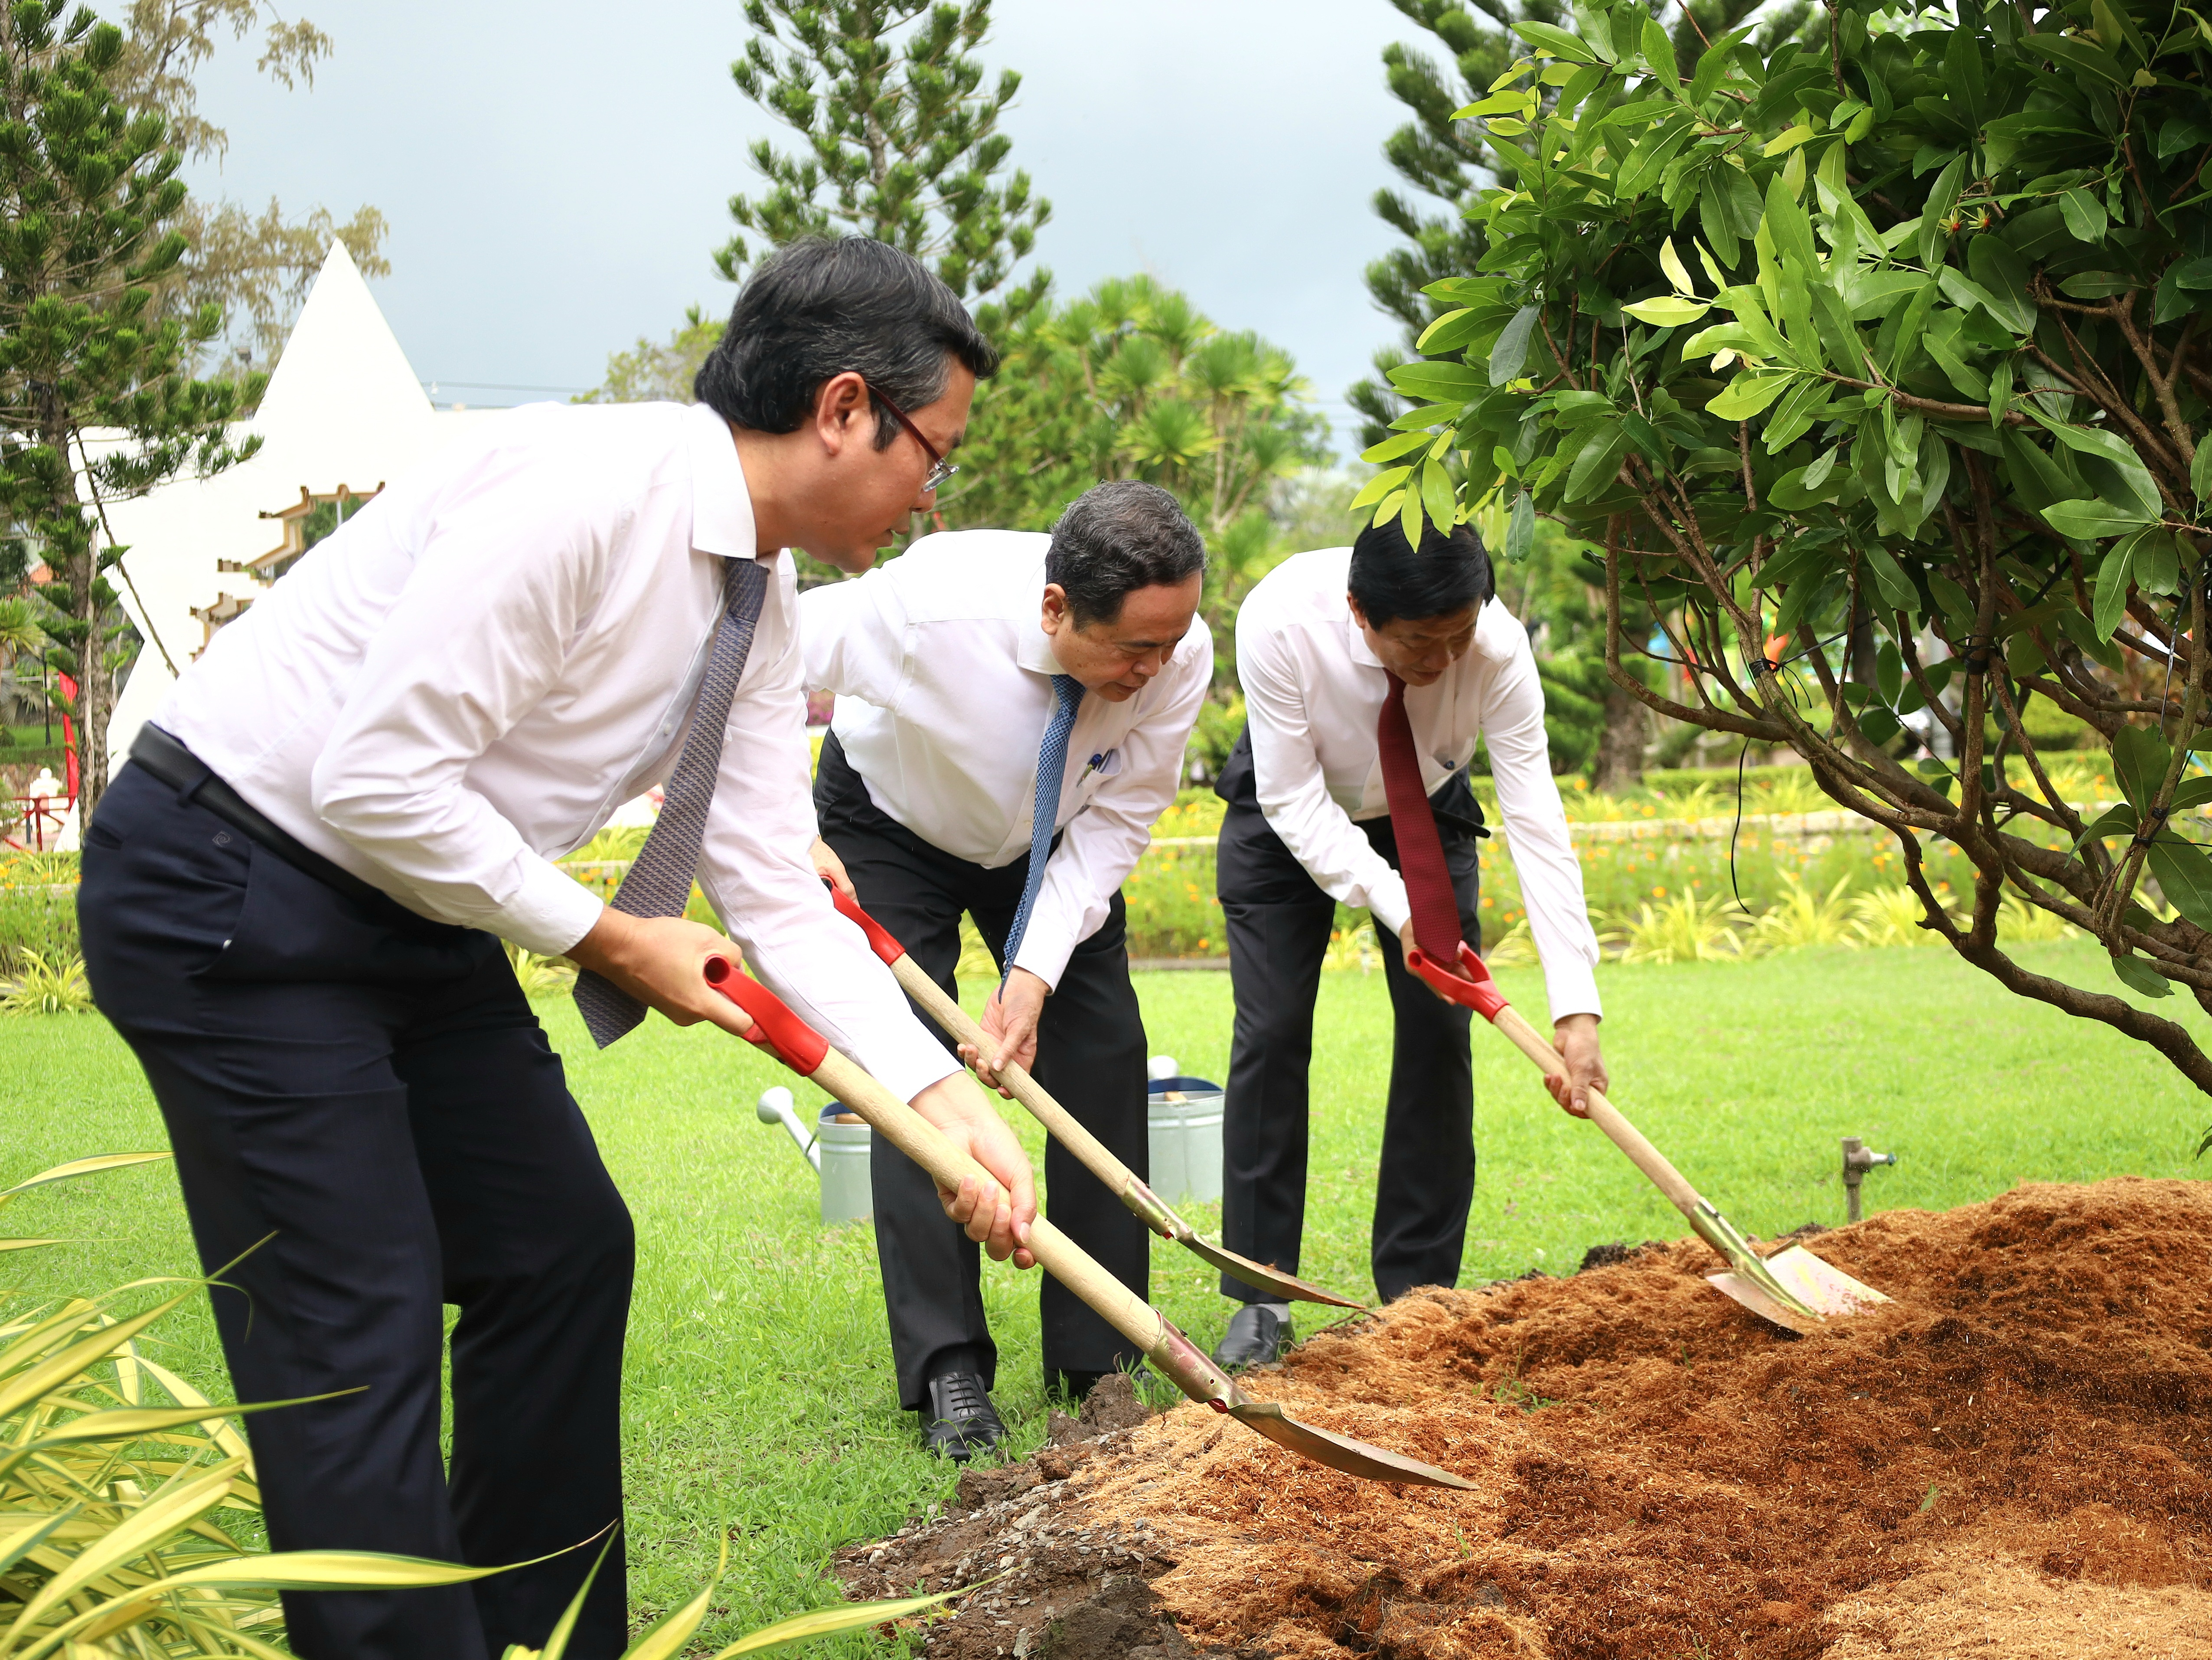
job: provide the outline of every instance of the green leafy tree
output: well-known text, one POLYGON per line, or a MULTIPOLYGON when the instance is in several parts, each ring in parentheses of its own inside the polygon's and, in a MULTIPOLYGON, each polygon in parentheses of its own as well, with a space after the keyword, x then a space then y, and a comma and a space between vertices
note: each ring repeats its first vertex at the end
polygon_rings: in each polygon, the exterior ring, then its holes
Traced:
POLYGON ((100 519, 104 502, 147 490, 190 468, 205 476, 251 453, 258 440, 234 449, 226 429, 260 394, 262 377, 214 382, 191 377, 192 359, 223 327, 220 307, 206 304, 188 318, 160 315, 155 292, 184 256, 187 240, 173 224, 188 201, 166 121, 157 112, 129 107, 118 94, 128 60, 122 31, 61 0, 18 0, 0 12, 0 505, 7 517, 0 555, 19 574, 35 550, 56 579, 41 591, 58 665, 74 675, 82 810, 88 817, 106 781, 106 726, 112 699, 109 645, 124 629, 107 577, 125 550, 108 544, 100 519))
POLYGON ((2204 688, 2212 375, 2199 360, 2211 277, 2212 26, 2136 0, 2082 0, 2038 12, 1965 0, 1955 13, 1878 9, 1842 0, 1820 38, 1762 54, 1737 30, 1684 73, 1669 34, 1632 5, 1581 13, 1578 34, 1523 21, 1517 75, 1459 114, 1486 124, 1502 179, 1469 207, 1483 242, 1479 273, 1431 285, 1445 311, 1391 380, 1413 401, 1368 496, 1379 511, 1448 519, 1463 501, 1504 509, 1508 557, 1526 554, 1539 513, 1604 548, 1610 677, 1662 714, 1742 741, 1796 751, 1831 798, 1895 835, 1927 928, 2010 989, 2137 1037, 2207 1091, 2212 1064, 2189 1031, 2118 994, 2162 998, 2178 983, 2212 1006, 2212 872, 2192 810, 2212 801, 2204 688), (2123 804, 2087 820, 2051 780, 2026 709, 2042 698, 2109 742, 2123 804), (2059 917, 2104 945, 2119 986, 2075 986, 2022 962, 2000 946, 1996 918, 2008 901, 2059 917), (1632 672, 1644 643, 1626 621, 1635 602, 1658 609, 1692 690, 1668 697, 1632 672), (1922 855, 1929 837, 1954 844, 1976 867, 1970 915, 1955 919, 1930 889, 1922 855), (1904 763, 1905 720, 1929 728, 1946 758, 1904 763))
POLYGON ((790 0, 746 0, 745 15, 755 33, 731 71, 741 93, 804 141, 799 154, 783 154, 763 139, 750 155, 768 188, 729 202, 740 231, 715 257, 723 276, 734 282, 754 253, 747 232, 771 248, 807 234, 859 234, 887 242, 924 260, 962 298, 989 299, 1005 321, 1021 316, 1048 292, 1050 273, 1036 269, 1023 284, 1007 287, 1051 210, 1021 169, 1005 174, 1012 142, 997 124, 1020 87, 1020 76, 1006 69, 989 88, 977 52, 988 34, 991 0, 929 4, 906 0, 849 0, 825 6, 790 0))

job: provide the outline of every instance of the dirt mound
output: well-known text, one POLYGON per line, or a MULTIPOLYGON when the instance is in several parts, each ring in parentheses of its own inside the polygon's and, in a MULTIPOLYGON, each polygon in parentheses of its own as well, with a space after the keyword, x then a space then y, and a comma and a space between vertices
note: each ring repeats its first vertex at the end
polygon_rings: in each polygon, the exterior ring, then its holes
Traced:
POLYGON ((1304 1419, 1456 1470, 1480 1484, 1474 1493, 1372 1486, 1310 1465, 1198 1407, 1043 1452, 1030 1464, 964 1478, 965 1513, 846 1555, 841 1567, 858 1596, 1006 1574, 932 1633, 927 1652, 955 1660, 1206 1651, 1288 1657, 1544 1657, 1546 1660, 1808 1660, 1950 1653, 2212 1655, 2212 1185, 2123 1180, 2087 1187, 2032 1186, 1952 1213, 1892 1213, 1818 1238, 1819 1254, 1897 1300, 1802 1340, 1770 1328, 1704 1285, 1711 1254, 1695 1242, 1645 1249, 1573 1277, 1407 1297, 1376 1320, 1318 1336, 1251 1385, 1304 1419))

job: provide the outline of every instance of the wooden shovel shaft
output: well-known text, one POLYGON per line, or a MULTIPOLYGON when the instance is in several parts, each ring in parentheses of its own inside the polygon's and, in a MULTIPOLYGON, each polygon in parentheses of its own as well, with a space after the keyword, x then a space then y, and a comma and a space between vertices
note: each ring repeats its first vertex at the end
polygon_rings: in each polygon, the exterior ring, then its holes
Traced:
MULTIPOLYGON (((1587 1089, 1589 1120, 1598 1126, 1685 1217, 1695 1222, 1705 1201, 1670 1163, 1596 1088, 1587 1089)), ((1566 1064, 1558 1052, 1519 1011, 1508 1005, 1493 1018, 1492 1025, 1548 1073, 1565 1073, 1566 1064)))
MULTIPOLYGON (((1013 1096, 1067 1150, 1133 1213, 1166 1238, 1181 1239, 1191 1233, 1190 1228, 1136 1175, 1018 1065, 1007 1061, 992 1068, 1013 1096)), ((959 1043, 974 1046, 987 1066, 993 1046, 983 1029, 908 955, 901 955, 890 964, 900 986, 959 1043)))
MULTIPOLYGON (((1227 1406, 1244 1402, 1241 1391, 1157 1310, 1130 1291, 1045 1218, 1040 1215, 1031 1221, 1027 1246, 1040 1265, 1138 1347, 1166 1377, 1191 1398, 1227 1406)), ((1002 1190, 994 1177, 954 1146, 934 1125, 848 1059, 832 1048, 810 1077, 924 1169, 942 1188, 957 1190, 963 1178, 974 1178, 988 1195, 1002 1190)))

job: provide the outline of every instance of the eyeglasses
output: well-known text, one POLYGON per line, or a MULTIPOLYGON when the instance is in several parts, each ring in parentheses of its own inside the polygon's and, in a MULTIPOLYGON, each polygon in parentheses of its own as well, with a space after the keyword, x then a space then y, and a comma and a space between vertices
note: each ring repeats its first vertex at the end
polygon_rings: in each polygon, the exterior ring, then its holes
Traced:
POLYGON ((872 396, 885 408, 927 455, 933 465, 922 484, 921 493, 934 492, 960 471, 958 465, 947 461, 944 456, 923 435, 912 420, 887 396, 878 388, 869 387, 872 396))

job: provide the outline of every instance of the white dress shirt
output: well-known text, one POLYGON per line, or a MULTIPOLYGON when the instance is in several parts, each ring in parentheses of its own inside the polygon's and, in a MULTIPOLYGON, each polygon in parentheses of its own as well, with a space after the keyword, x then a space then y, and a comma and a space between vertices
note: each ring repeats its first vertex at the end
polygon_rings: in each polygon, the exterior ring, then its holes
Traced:
MULTIPOLYGON (((589 840, 621 805, 668 776, 681 745, 722 609, 726 558, 758 558, 750 498, 728 426, 707 406, 530 406, 492 423, 397 482, 305 556, 189 666, 155 718, 255 806, 301 842, 426 917, 484 929, 543 954, 565 952, 599 920, 601 900, 550 862, 589 840)), ((744 673, 732 702, 696 876, 763 980, 904 1098, 957 1068, 914 1019, 888 971, 832 907, 808 857, 813 832, 792 560, 768 555, 771 577, 744 673)))
MULTIPOLYGON (((1270 826, 1322 889, 1346 905, 1367 907, 1382 925, 1402 934, 1410 914, 1404 882, 1354 824, 1389 815, 1376 733, 1388 689, 1385 668, 1369 648, 1346 604, 1350 548, 1305 551, 1285 561, 1257 583, 1243 605, 1237 625, 1237 669, 1246 701, 1259 804, 1270 826)), ((1486 740, 1504 829, 1546 976, 1551 1016, 1601 1012, 1593 971, 1599 954, 1559 795, 1550 769, 1541 689, 1525 629, 1500 605, 1486 605, 1479 614, 1474 646, 1431 686, 1407 688, 1404 702, 1428 793, 1472 758, 1479 734, 1486 740)))
MULTIPOLYGON (((877 807, 938 848, 988 869, 1007 866, 1030 850, 1040 744, 1057 699, 1050 678, 1063 672, 1040 624, 1048 535, 975 530, 933 534, 859 580, 812 588, 799 599, 806 685, 836 694, 832 728, 877 807)), ((1051 859, 1015 964, 1055 987, 1073 950, 1103 922, 1111 900, 1147 846, 1152 824, 1175 798, 1185 747, 1213 672, 1208 629, 1196 618, 1161 671, 1139 693, 1120 703, 1087 692, 1073 725, 1054 828, 1065 833, 1051 859)))

